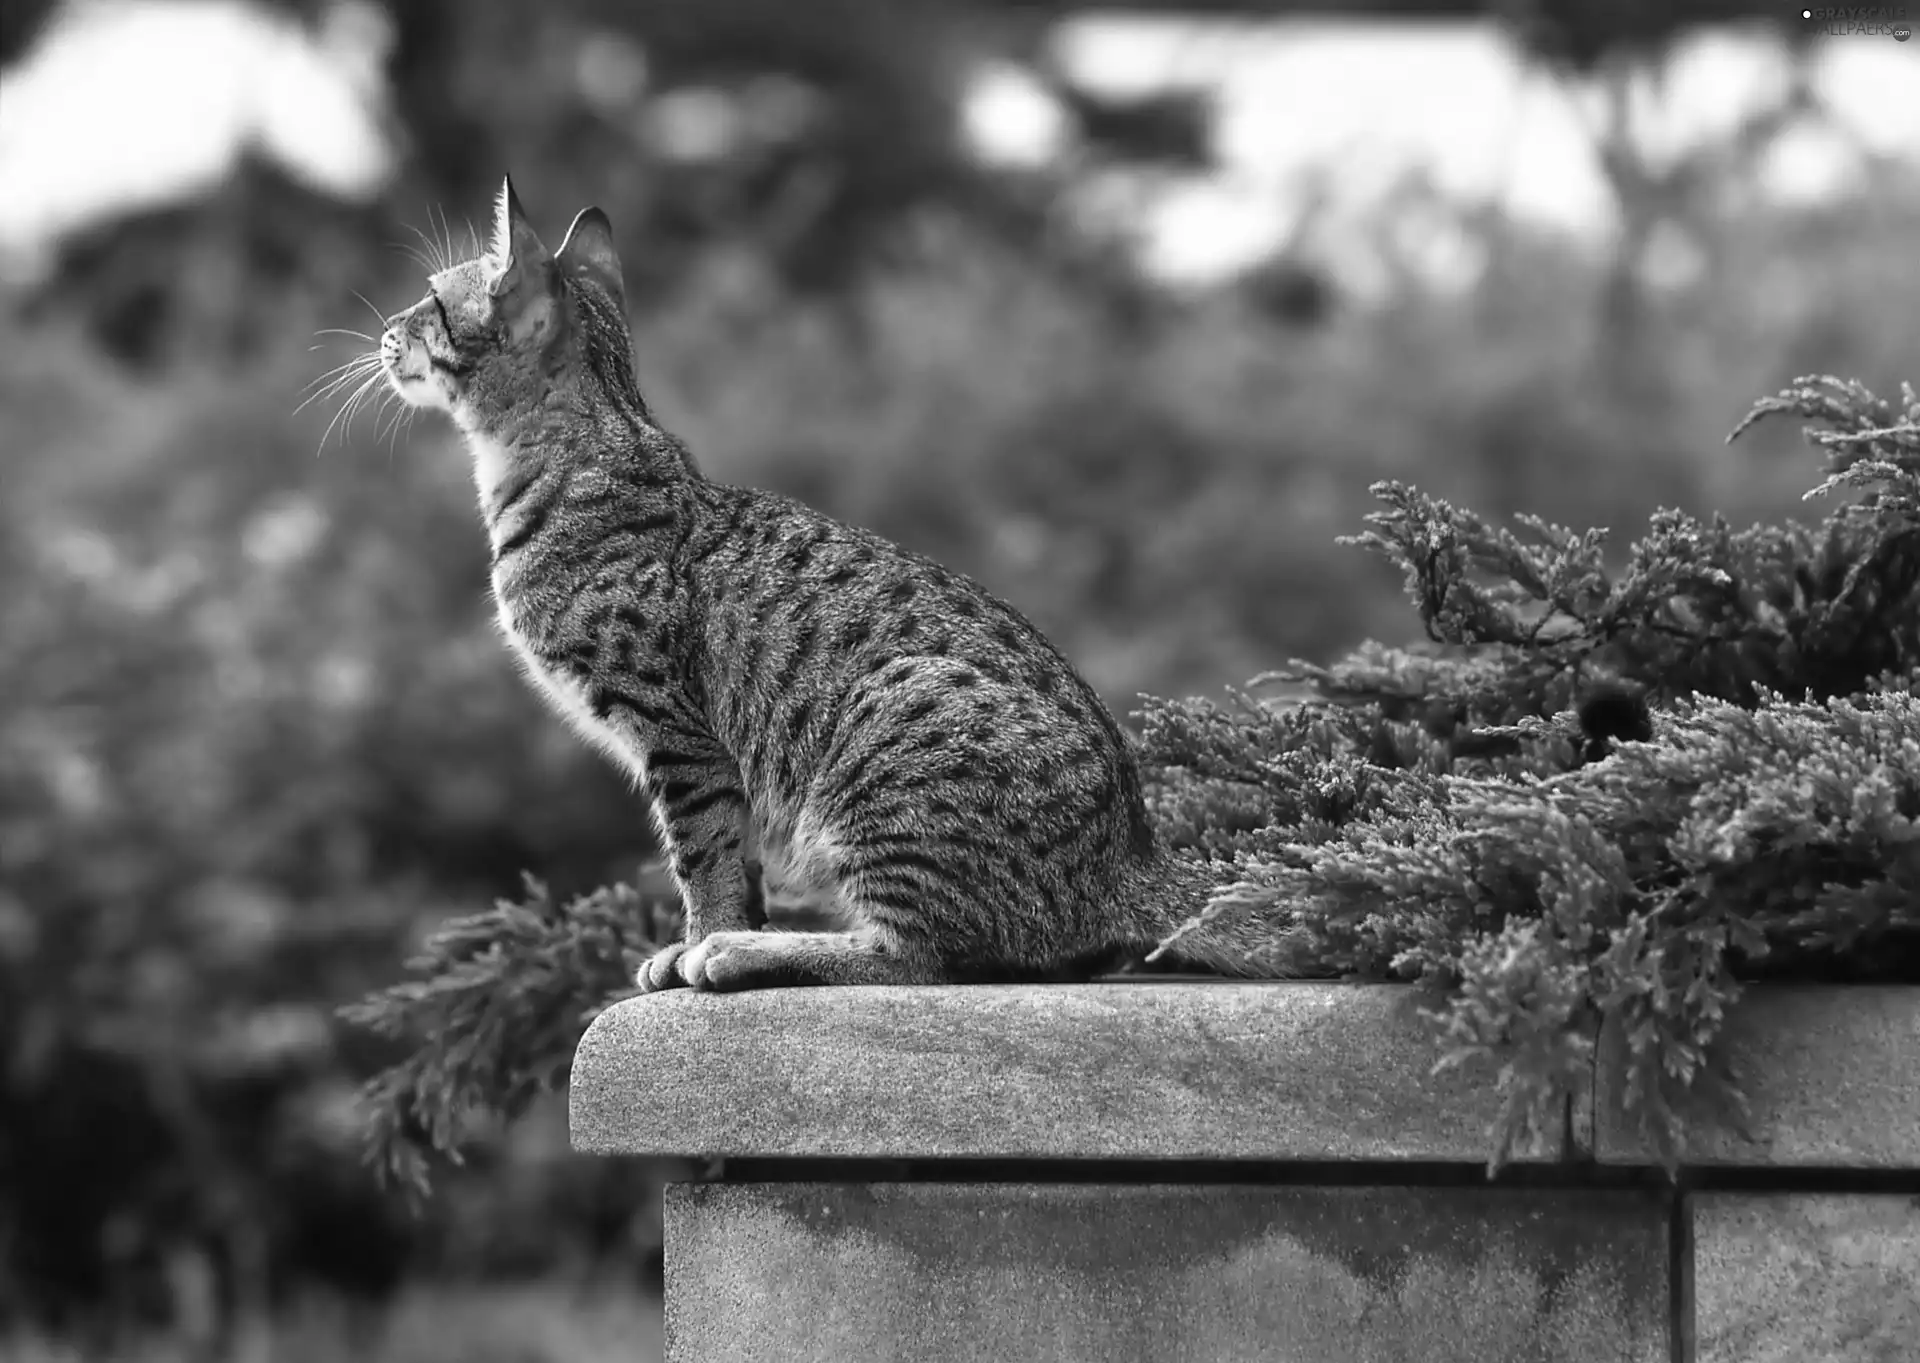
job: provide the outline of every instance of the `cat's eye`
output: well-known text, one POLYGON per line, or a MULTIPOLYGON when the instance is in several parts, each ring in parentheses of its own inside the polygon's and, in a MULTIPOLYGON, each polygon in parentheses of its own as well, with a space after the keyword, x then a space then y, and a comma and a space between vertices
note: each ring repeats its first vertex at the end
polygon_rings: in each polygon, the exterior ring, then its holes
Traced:
POLYGON ((439 319, 444 332, 450 341, 454 335, 454 329, 449 312, 437 291, 430 289, 429 296, 432 300, 438 313, 439 319))

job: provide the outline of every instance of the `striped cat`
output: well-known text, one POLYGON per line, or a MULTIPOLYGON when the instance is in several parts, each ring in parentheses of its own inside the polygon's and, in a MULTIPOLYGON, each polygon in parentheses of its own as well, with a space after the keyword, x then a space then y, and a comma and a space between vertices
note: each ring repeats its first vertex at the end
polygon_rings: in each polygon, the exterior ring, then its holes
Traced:
MULTIPOLYGON (((647 798, 686 910, 686 934, 641 967, 641 989, 1082 978, 1144 953, 1206 903, 1210 878, 1157 846, 1128 739, 1091 688, 1035 626, 969 578, 784 497, 706 480, 681 442, 659 425, 636 387, 619 265, 605 214, 580 212, 558 251, 546 250, 507 182, 499 194, 491 250, 432 275, 425 298, 387 321, 379 361, 405 403, 447 411, 466 439, 492 552, 491 580, 500 626, 535 686, 582 737, 628 769, 647 798), (823 901, 845 931, 764 931, 767 895, 823 901)), ((1199 931, 1180 942, 1186 963, 1254 974, 1256 945, 1199 931)))

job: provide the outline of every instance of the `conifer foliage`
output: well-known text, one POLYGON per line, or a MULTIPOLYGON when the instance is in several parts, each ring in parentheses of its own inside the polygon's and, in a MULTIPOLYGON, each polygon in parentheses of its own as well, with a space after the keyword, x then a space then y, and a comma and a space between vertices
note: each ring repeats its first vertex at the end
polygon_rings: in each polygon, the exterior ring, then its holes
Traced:
POLYGON ((414 1047, 406 1058, 376 1075, 362 1090, 370 1156, 381 1176, 419 1195, 430 1189, 429 1155, 436 1151, 458 1161, 461 1147, 492 1123, 520 1116, 540 1094, 563 1087, 578 1040, 600 1011, 632 993, 638 965, 679 931, 679 910, 665 876, 656 869, 637 889, 622 882, 558 904, 545 884, 528 875, 522 900, 498 900, 491 910, 446 922, 407 964, 412 977, 341 1011, 346 1020, 414 1047))
POLYGON ((1353 541, 1399 564, 1430 641, 1416 650, 1369 646, 1330 668, 1298 662, 1253 684, 1289 686, 1286 698, 1149 704, 1143 714, 1160 824, 1181 849, 1221 863, 1221 889, 1200 919, 1249 914, 1287 934, 1301 974, 1420 980, 1443 990, 1433 1011, 1443 1067, 1489 1060, 1506 1102, 1494 1163, 1523 1138, 1558 1127, 1564 1100, 1591 1064, 1592 1023, 1616 1018, 1630 1054, 1629 1102, 1671 1158, 1682 1098, 1698 1087, 1738 1100, 1737 1078, 1716 1064, 1709 1046, 1746 978, 1920 976, 1920 593, 1920 402, 1909 387, 1898 409, 1851 382, 1806 378, 1750 414, 1799 413, 1828 475, 1808 496, 1837 499, 1822 524, 1735 529, 1670 511, 1657 514, 1616 573, 1606 566, 1604 531, 1575 532, 1524 517, 1513 532, 1396 483, 1373 489, 1384 507, 1353 541))
MULTIPOLYGON (((1199 920, 1249 914, 1281 936, 1300 976, 1419 981, 1432 987, 1439 1067, 1489 1064, 1505 1108, 1489 1152, 1494 1166, 1530 1137, 1558 1129, 1567 1097, 1590 1070, 1596 1019, 1614 1018, 1630 1056, 1629 1101, 1669 1158, 1690 1093, 1739 1094, 1710 1047, 1744 981, 1763 976, 1920 979, 1920 412, 1910 386, 1896 405, 1837 378, 1807 378, 1758 405, 1735 433, 1768 414, 1798 413, 1825 462, 1823 522, 1744 528, 1661 511, 1614 569, 1603 530, 1574 531, 1524 516, 1509 530, 1396 482, 1374 486, 1382 507, 1352 540, 1400 566, 1428 640, 1408 649, 1370 644, 1329 667, 1297 662, 1217 701, 1144 699, 1145 752, 1155 819, 1177 850, 1211 863, 1222 885, 1199 920)), ((472 1113, 510 1115, 563 1078, 579 1034, 673 926, 668 889, 613 887, 559 906, 532 881, 527 899, 447 926, 412 965, 415 977, 350 1009, 352 1019, 422 1047, 367 1088, 375 1148, 388 1170, 424 1187, 424 1147, 455 1148, 472 1113)))

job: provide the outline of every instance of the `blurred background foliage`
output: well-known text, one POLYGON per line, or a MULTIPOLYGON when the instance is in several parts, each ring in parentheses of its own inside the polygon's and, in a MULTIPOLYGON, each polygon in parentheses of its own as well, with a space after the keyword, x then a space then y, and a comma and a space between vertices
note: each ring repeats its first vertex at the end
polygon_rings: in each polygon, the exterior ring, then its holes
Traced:
MULTIPOLYGON (((353 1087, 390 1054, 338 1024, 332 1009, 386 980, 434 922, 517 890, 523 867, 565 896, 632 873, 649 852, 647 823, 621 780, 540 710, 493 634, 464 455, 441 423, 334 427, 326 404, 295 412, 314 377, 356 346, 316 332, 370 324, 418 295, 421 269, 399 247, 483 219, 503 168, 548 232, 598 202, 622 235, 644 389, 716 478, 785 490, 979 576, 1053 635, 1121 712, 1137 694, 1209 691, 1295 657, 1326 661, 1368 637, 1400 642, 1413 630, 1392 572, 1331 541, 1359 527, 1371 480, 1398 477, 1496 518, 1520 509, 1573 525, 1638 523, 1658 504, 1749 520, 1788 513, 1805 471, 1786 428, 1725 451, 1720 438, 1755 396, 1811 370, 1852 374, 1887 392, 1920 371, 1920 174, 1883 157, 1844 192, 1773 204, 1751 188, 1775 139, 1820 111, 1805 86, 1676 158, 1641 145, 1629 108, 1698 26, 1760 13, 1744 4, 1323 4, 1306 9, 1497 24, 1535 70, 1592 95, 1591 145, 1619 223, 1602 250, 1412 176, 1339 238, 1374 264, 1356 285, 1303 228, 1218 280, 1171 283, 1142 267, 1134 215, 1086 213, 1087 190, 1219 171, 1206 92, 1119 96, 1075 85, 1049 53, 1067 6, 963 0, 546 0, 394 0, 393 5, 155 3, 145 11, 245 10, 299 33, 372 33, 392 172, 366 194, 325 193, 256 148, 178 198, 80 223, 0 291, 0 400, 6 457, 0 545, 0 1354, 25 1358, 254 1356, 455 1359, 633 1357, 659 1329, 636 1290, 657 1292, 659 1167, 569 1158, 557 1108, 501 1135, 417 1212, 379 1191, 359 1163, 353 1087), (983 158, 961 133, 982 65, 1023 72, 1068 130, 1053 154, 1013 166, 983 158), (1437 241, 1472 267, 1442 279, 1425 266, 1437 241)), ((0 62, 21 63, 68 15, 45 0, 0 9, 0 62)), ((1251 22, 1297 7, 1247 2, 1193 7, 1251 22)))

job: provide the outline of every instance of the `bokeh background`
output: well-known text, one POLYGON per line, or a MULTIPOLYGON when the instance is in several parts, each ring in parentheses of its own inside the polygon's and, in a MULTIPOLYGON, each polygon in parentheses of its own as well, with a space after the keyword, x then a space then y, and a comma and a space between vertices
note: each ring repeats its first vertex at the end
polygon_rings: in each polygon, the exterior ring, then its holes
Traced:
POLYGON ((1393 574, 1333 539, 1358 529, 1371 479, 1400 477, 1483 511, 1634 529, 1657 504, 1763 520, 1790 514, 1813 473, 1789 428, 1721 443, 1752 399, 1807 371, 1855 375, 1883 393, 1920 376, 1920 50, 1893 11, 1845 22, 1746 0, 1019 3, 1008 0, 6 0, 0 40, 0 1358, 574 1362, 657 1352, 660 1165, 570 1158, 558 1104, 486 1140, 419 1210, 380 1190, 359 1163, 354 1087, 392 1055, 338 1024, 332 1009, 385 982, 433 923, 516 891, 524 868, 565 894, 631 875, 651 849, 636 800, 527 693, 493 632, 466 460, 442 423, 304 401, 313 382, 422 289, 418 251, 467 240, 505 170, 550 240, 589 202, 610 212, 624 251, 643 389, 716 477, 791 492, 979 576, 1055 636, 1121 712, 1138 692, 1209 692, 1297 656, 1324 662, 1367 637, 1403 642, 1412 627, 1393 574))

